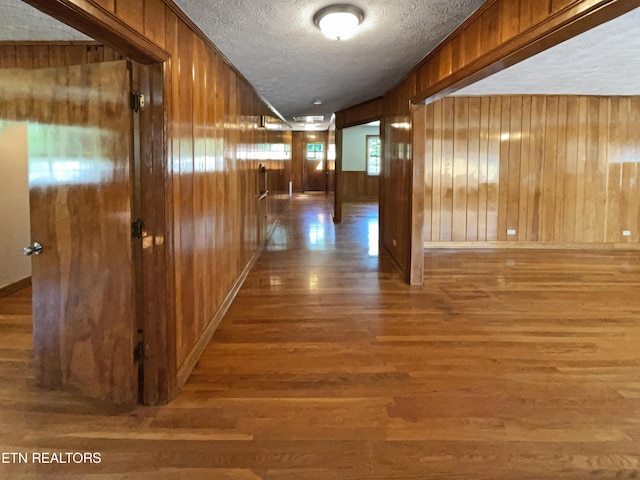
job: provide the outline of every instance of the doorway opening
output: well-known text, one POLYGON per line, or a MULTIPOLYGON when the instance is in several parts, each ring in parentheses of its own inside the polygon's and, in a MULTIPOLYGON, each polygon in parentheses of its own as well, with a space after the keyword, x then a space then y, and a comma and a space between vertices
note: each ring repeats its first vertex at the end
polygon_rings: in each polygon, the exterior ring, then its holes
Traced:
POLYGON ((373 121, 368 123, 345 128, 341 130, 341 141, 339 145, 340 167, 338 173, 340 179, 336 196, 340 199, 336 204, 340 210, 340 219, 344 215, 361 223, 362 233, 360 237, 366 243, 370 255, 377 256, 379 251, 379 189, 381 169, 381 152, 380 121, 373 121))

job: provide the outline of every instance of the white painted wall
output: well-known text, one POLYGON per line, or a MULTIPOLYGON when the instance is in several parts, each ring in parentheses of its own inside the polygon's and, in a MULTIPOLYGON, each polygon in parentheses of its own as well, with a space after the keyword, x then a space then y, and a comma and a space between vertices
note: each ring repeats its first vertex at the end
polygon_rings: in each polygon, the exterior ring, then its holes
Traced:
POLYGON ((27 124, 0 124, 0 270, 0 288, 31 276, 30 258, 23 255, 21 250, 30 243, 29 206, 27 133, 28 129, 27 124))
POLYGON ((379 126, 357 126, 344 129, 343 132, 342 157, 342 171, 366 171, 366 135, 379 135, 379 126))

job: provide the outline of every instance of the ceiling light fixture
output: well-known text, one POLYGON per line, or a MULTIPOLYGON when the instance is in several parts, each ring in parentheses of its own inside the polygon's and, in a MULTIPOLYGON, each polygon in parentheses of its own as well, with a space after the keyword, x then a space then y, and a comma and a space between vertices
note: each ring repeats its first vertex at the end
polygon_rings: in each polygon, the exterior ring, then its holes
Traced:
POLYGON ((328 38, 336 40, 343 40, 352 37, 356 32, 358 27, 364 18, 364 12, 357 7, 347 4, 338 4, 325 7, 319 10, 313 17, 314 22, 328 38))

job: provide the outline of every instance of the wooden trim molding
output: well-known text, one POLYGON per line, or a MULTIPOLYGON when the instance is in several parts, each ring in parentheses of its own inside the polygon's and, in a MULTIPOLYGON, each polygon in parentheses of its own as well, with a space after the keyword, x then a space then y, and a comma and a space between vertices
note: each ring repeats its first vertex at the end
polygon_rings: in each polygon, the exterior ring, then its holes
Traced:
POLYGON ((13 283, 0 288, 0 298, 5 297, 31 286, 31 277, 28 277, 13 283))
POLYGON ((410 214, 411 218, 409 235, 410 241, 409 255, 406 281, 411 285, 423 285, 424 258, 422 246, 423 242, 425 171, 425 150, 424 133, 426 129, 426 107, 422 105, 412 106, 411 127, 413 148, 411 160, 412 180, 410 203, 410 214))
POLYGON ((130 58, 142 64, 161 63, 169 59, 170 55, 164 50, 108 11, 91 0, 22 0, 26 3, 95 39, 108 44, 130 58))
POLYGON ((504 249, 524 249, 547 250, 591 250, 595 251, 612 250, 621 250, 636 251, 640 250, 640 244, 636 243, 564 243, 530 242, 493 241, 488 242, 424 242, 424 250, 443 249, 453 249, 457 250, 472 249, 491 249, 495 250, 504 249))
POLYGON ((342 110, 336 113, 336 129, 341 129, 364 124, 381 119, 383 111, 383 97, 377 97, 375 98, 342 110))
POLYGON ((410 71, 407 75, 407 77, 418 72, 422 67, 431 61, 439 50, 457 36, 470 25, 479 20, 485 12, 489 10, 492 6, 502 0, 488 0, 482 5, 469 17, 454 30, 444 39, 430 52, 413 68, 410 71))
POLYGON ((343 185, 343 173, 342 169, 343 165, 342 151, 343 143, 343 128, 338 129, 337 127, 335 137, 336 152, 335 175, 334 209, 333 222, 337 224, 342 222, 342 207, 344 198, 342 193, 343 185))
POLYGON ((393 251, 386 246, 382 241, 380 244, 380 250, 384 250, 388 254, 391 261, 402 278, 406 281, 409 275, 406 267, 398 261, 393 251))

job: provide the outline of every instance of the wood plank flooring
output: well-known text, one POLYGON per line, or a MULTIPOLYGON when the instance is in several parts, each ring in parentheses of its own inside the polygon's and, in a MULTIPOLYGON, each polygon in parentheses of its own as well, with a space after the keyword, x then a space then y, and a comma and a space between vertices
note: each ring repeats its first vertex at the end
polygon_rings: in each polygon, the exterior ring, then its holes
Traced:
POLYGON ((302 195, 295 198, 179 397, 169 405, 124 411, 35 387, 30 364, 30 318, 28 290, 0 299, 0 451, 5 452, 100 452, 100 464, 0 464, 0 478, 104 478, 252 480, 372 480, 459 479, 488 480, 640 479, 640 252, 523 251, 438 251, 425 253, 425 286, 405 286, 386 255, 377 251, 377 207, 362 203, 345 203, 343 224, 333 226, 323 195, 302 195))

